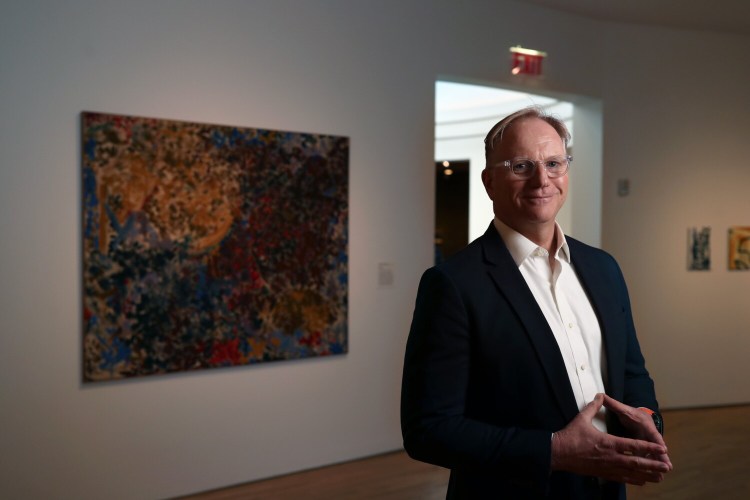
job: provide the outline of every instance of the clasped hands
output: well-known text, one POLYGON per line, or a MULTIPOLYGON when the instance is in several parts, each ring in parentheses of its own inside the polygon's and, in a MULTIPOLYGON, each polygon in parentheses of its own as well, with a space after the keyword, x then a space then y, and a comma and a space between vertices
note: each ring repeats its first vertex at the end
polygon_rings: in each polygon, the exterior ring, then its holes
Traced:
POLYGON ((667 454, 666 444, 653 423, 651 416, 640 410, 624 404, 604 394, 597 394, 594 400, 583 408, 579 414, 564 428, 553 435, 552 444, 552 469, 566 471, 582 475, 596 476, 607 480, 638 485, 642 485, 648 482, 659 482, 663 480, 664 474, 672 470, 672 464, 667 454), (592 421, 602 406, 615 414, 626 429, 633 435, 635 439, 622 438, 601 432, 593 426, 592 421))

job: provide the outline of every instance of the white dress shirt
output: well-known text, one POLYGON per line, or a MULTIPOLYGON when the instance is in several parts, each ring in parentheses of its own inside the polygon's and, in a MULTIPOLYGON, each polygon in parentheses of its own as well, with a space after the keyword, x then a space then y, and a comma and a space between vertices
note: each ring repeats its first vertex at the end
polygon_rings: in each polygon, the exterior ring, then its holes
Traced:
MULTIPOLYGON (((558 246, 554 256, 554 267, 550 266, 549 252, 495 218, 494 223, 550 326, 563 358, 575 399, 579 410, 594 399, 596 394, 604 391, 605 358, 600 327, 596 314, 571 264, 569 249, 560 225, 556 224, 558 246)), ((605 411, 603 407, 594 420, 594 427, 606 433, 605 411)))

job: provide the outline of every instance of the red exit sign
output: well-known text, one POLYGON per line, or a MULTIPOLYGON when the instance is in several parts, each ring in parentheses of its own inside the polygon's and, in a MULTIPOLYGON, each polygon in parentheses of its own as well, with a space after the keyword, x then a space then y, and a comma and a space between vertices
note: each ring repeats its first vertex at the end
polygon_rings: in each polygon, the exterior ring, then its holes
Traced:
POLYGON ((542 75, 542 61, 547 55, 546 53, 541 51, 523 48, 519 46, 510 48, 512 59, 512 66, 511 73, 514 75, 524 74, 533 75, 542 75))

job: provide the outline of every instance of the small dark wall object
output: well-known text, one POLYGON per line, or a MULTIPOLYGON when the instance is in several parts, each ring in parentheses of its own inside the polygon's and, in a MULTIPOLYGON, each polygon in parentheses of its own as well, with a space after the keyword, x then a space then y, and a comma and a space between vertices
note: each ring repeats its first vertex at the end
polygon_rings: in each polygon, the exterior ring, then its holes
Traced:
POLYGON ((710 270, 710 227, 697 228, 693 227, 688 230, 688 270, 710 270))

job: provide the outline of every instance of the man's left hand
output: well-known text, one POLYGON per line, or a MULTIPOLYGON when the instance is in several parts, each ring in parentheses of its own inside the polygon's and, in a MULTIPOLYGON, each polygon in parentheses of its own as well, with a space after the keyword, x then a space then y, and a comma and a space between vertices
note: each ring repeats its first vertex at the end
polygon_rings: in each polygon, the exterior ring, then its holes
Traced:
MULTIPOLYGON (((622 425, 631 433, 634 438, 652 442, 666 447, 665 441, 654 425, 652 417, 642 410, 624 404, 604 394, 604 400, 603 405, 610 411, 615 414, 622 425)), ((668 455, 665 454, 659 457, 660 461, 668 464, 671 471, 672 465, 668 455)))

